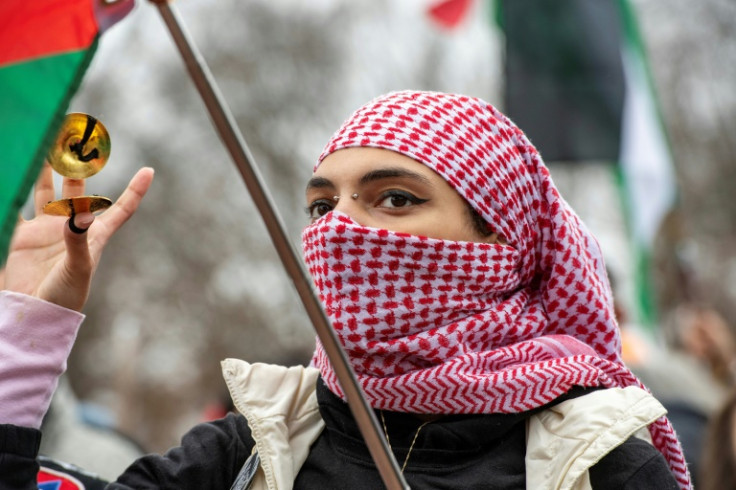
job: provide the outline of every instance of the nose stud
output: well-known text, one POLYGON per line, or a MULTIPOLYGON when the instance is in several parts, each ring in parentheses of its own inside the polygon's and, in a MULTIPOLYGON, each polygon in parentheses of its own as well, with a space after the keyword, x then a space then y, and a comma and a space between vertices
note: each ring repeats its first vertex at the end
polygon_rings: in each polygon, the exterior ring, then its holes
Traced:
MULTIPOLYGON (((359 194, 357 193, 355 193, 351 195, 351 197, 353 200, 357 200, 359 196, 359 194)), ((340 196, 336 195, 332 197, 333 201, 338 202, 340 198, 340 196)))
MULTIPOLYGON (((332 196, 332 200, 336 202, 340 200, 340 196, 332 196)), ((355 200, 358 199, 358 194, 356 191, 356 193, 350 196, 351 197, 355 200)))

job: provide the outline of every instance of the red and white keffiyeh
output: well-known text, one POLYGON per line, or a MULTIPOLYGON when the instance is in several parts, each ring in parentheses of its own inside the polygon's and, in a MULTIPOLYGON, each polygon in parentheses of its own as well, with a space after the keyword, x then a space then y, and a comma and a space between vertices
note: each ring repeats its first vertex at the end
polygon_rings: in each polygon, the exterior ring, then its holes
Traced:
MULTIPOLYGON (((304 256, 323 303, 368 400, 374 408, 417 413, 517 413, 547 404, 574 386, 643 386, 622 362, 619 332, 614 316, 611 292, 598 243, 559 194, 540 156, 521 130, 491 105, 476 98, 441 93, 406 91, 380 96, 356 111, 333 136, 318 160, 339 149, 364 146, 394 150, 430 167, 450 183, 509 245, 446 241, 361 226, 340 212, 333 211, 306 228, 303 235, 304 256)), ((689 476, 680 445, 666 417, 649 426, 656 447, 663 453, 683 488, 689 488, 689 476)), ((344 395, 319 341, 313 360, 331 391, 344 395)))

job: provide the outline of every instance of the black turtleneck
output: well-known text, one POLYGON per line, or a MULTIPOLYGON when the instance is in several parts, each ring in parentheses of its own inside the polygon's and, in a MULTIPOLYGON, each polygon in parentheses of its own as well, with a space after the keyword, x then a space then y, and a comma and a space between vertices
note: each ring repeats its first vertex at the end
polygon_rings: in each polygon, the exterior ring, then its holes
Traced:
MULTIPOLYGON (((517 414, 466 415, 445 416, 421 427, 403 474, 411 489, 525 489, 526 419, 545 406, 534 411, 517 414)), ((317 386, 317 396, 326 428, 312 446, 310 453, 295 482, 295 489, 376 489, 384 487, 347 405, 337 397, 320 381, 317 386)), ((677 489, 677 484, 662 455, 650 444, 633 437, 610 453, 590 470, 591 483, 594 490, 620 489, 677 489)), ((392 449, 401 468, 417 431, 424 421, 411 414, 383 411, 383 416, 392 449)), ((553 403, 590 393, 590 389, 576 388, 553 403)), ((380 424, 382 414, 376 412, 380 424)))

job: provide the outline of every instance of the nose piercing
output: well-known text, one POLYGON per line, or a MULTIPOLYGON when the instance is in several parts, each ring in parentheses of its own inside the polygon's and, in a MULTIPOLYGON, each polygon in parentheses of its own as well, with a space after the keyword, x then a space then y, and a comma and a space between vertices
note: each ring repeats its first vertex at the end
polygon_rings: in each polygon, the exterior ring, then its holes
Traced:
MULTIPOLYGON (((357 193, 355 193, 351 195, 351 197, 353 200, 357 200, 359 196, 359 194, 357 193)), ((332 197, 333 201, 338 202, 340 198, 340 196, 336 195, 332 197)))

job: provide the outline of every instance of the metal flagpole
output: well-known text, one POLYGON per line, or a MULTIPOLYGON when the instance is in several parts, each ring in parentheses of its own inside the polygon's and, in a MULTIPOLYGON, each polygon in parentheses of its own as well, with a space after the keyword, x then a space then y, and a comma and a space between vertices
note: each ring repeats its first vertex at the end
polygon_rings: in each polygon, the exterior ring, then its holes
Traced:
POLYGON ((252 198, 264 221, 272 241, 281 260, 295 287, 338 378, 340 384, 346 395, 347 401, 382 479, 388 490, 409 489, 394 456, 381 432, 373 410, 367 403, 353 371, 322 307, 311 286, 311 281, 289 241, 285 229, 268 193, 248 148, 204 60, 186 31, 179 16, 168 0, 151 0, 158 8, 164 21, 167 26, 219 134, 239 171, 252 198))

